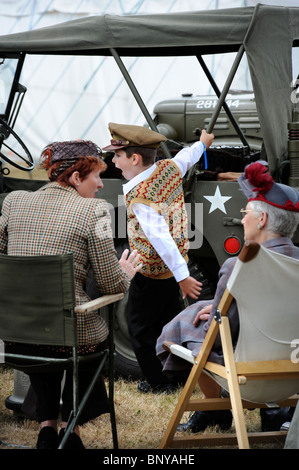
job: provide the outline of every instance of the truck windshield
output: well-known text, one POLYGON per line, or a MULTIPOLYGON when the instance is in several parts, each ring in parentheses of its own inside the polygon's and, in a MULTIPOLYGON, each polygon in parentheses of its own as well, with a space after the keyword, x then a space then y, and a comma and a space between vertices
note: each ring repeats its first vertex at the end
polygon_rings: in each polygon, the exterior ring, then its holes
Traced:
POLYGON ((6 113, 6 109, 12 89, 13 84, 18 63, 18 59, 14 58, 0 58, 0 117, 5 117, 6 113))

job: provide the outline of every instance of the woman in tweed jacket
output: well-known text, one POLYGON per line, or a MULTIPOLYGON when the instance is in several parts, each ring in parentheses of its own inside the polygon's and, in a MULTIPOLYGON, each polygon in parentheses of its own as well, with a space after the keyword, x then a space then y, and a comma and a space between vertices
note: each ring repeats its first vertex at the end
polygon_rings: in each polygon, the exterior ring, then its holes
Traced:
MULTIPOLYGON (((299 192, 295 189, 282 184, 275 183, 264 165, 259 161, 248 166, 239 180, 241 188, 248 199, 247 209, 242 210, 244 218, 242 219, 245 240, 253 240, 269 249, 294 258, 299 259, 299 248, 293 244, 291 240, 299 221, 299 192)), ((170 341, 184 346, 191 350, 193 355, 197 356, 223 294, 237 258, 233 257, 225 261, 219 273, 219 279, 213 301, 199 301, 188 307, 164 327, 161 335, 158 339, 156 347, 157 354, 163 365, 163 372, 169 374, 178 372, 186 369, 186 362, 165 351, 163 347, 163 341, 170 341)), ((217 424, 224 430, 231 426, 232 419, 230 410, 195 412, 187 423, 179 426, 179 430, 203 431, 207 426, 217 424)), ((204 395, 208 398, 219 397, 221 392, 220 386, 206 374, 201 374, 199 384, 204 395)), ((233 343, 237 342, 239 327, 239 320, 236 302, 233 301, 228 311, 233 343)), ((219 335, 218 335, 211 351, 210 358, 213 362, 223 363, 223 355, 219 335)))
MULTIPOLYGON (((128 259, 125 252, 118 262, 113 241, 108 206, 106 201, 95 198, 96 191, 104 186, 99 174, 107 168, 101 157, 101 150, 93 142, 77 141, 52 143, 42 152, 41 161, 42 165, 48 172, 50 183, 35 192, 17 191, 10 193, 4 200, 0 222, 0 252, 15 255, 27 256, 34 255, 47 255, 72 252, 74 259, 76 303, 80 304, 90 300, 85 290, 88 272, 91 267, 99 291, 103 294, 126 292, 136 271, 135 265, 138 260, 136 253, 132 253, 128 259)), ((31 389, 23 404, 25 412, 30 397, 34 394, 34 401, 37 401, 37 419, 43 424, 37 443, 38 448, 57 447, 57 433, 56 429, 60 398, 61 382, 62 378, 60 374, 36 374, 30 377, 31 389), (43 385, 49 393, 44 393, 43 385)), ((88 353, 104 347, 108 334, 106 323, 96 310, 95 312, 78 316, 78 341, 81 354, 88 353)), ((81 423, 108 411, 105 387, 100 383, 100 398, 87 409, 81 423)), ((67 421, 72 405, 72 388, 67 379, 63 396, 67 398, 63 404, 62 415, 63 422, 67 421)), ((16 350, 21 345, 12 344, 5 347, 16 350)), ((85 378, 81 378, 79 383, 83 383, 85 378)), ((73 439, 81 443, 75 435, 73 439)))

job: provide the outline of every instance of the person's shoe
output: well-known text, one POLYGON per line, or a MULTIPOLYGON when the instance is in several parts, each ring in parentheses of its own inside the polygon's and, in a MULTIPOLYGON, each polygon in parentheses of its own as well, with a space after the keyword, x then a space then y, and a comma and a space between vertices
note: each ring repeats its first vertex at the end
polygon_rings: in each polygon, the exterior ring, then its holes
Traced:
POLYGON ((293 407, 279 407, 277 408, 261 408, 260 410, 261 422, 262 432, 266 432, 279 431, 284 422, 291 422, 294 411, 293 407))
POLYGON ((169 395, 177 391, 178 387, 177 385, 171 383, 160 385, 153 387, 152 393, 157 394, 165 394, 169 395))
MULTIPOLYGON (((76 433, 72 432, 69 437, 63 449, 70 450, 81 450, 85 449, 85 448, 81 439, 76 433)), ((59 433, 58 440, 59 442, 58 446, 60 444, 64 436, 64 432, 65 432, 64 428, 62 428, 59 433)))
POLYGON ((40 430, 37 441, 36 448, 39 449, 57 449, 58 445, 58 435, 56 431, 53 427, 49 426, 45 426, 40 430))
POLYGON ((284 431, 288 432, 290 427, 291 422, 286 422, 282 424, 280 428, 280 431, 284 431))
POLYGON ((152 388, 148 382, 139 382, 137 386, 137 390, 140 392, 144 393, 148 393, 152 391, 152 388))
POLYGON ((139 391, 143 393, 166 394, 171 394, 175 392, 177 390, 178 386, 172 383, 155 385, 155 386, 152 385, 147 382, 139 382, 137 387, 138 391, 139 391))
POLYGON ((195 433, 203 431, 208 427, 218 425, 220 429, 224 431, 229 429, 232 424, 232 415, 231 410, 213 410, 209 411, 196 411, 192 414, 187 423, 183 423, 178 425, 177 431, 182 432, 191 431, 189 432, 195 433))

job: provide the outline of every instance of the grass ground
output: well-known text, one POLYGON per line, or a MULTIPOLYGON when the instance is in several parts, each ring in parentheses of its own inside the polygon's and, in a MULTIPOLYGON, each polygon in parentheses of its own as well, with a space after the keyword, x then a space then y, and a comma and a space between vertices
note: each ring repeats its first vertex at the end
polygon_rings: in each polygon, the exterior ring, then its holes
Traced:
MULTIPOLYGON (((140 394, 137 390, 137 382, 119 379, 115 383, 115 404, 119 444, 119 449, 157 449, 179 396, 181 389, 171 395, 140 394)), ((14 386, 13 371, 5 367, 0 367, 0 440, 5 443, 19 445, 34 449, 39 429, 38 423, 15 416, 13 412, 5 407, 5 398, 14 393, 14 386)), ((86 449, 113 449, 109 415, 105 414, 81 427, 81 436, 86 449)), ((260 431, 260 420, 258 411, 249 411, 248 414, 250 431, 260 431)), ((2 443, 0 449, 16 449, 2 443)), ((281 444, 276 444, 273 448, 281 448, 281 444)), ((187 414, 185 414, 183 421, 187 421, 187 414)))

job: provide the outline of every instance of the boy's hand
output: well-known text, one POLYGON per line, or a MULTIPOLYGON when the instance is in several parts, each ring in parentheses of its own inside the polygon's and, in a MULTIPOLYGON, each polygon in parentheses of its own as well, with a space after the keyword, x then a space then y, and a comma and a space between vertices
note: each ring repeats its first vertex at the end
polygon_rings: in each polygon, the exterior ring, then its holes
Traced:
POLYGON ((208 134, 204 128, 201 133, 200 141, 203 142, 206 148, 209 148, 212 143, 214 139, 214 134, 208 134))
POLYGON ((191 298, 196 299, 198 298, 201 292, 202 288, 202 283, 193 278, 193 277, 190 276, 179 282, 183 297, 184 300, 188 294, 191 298))

